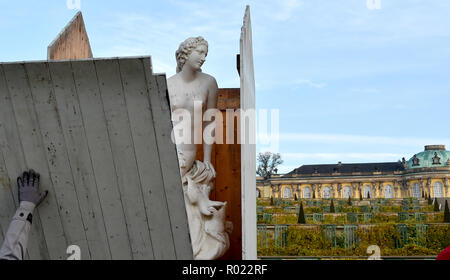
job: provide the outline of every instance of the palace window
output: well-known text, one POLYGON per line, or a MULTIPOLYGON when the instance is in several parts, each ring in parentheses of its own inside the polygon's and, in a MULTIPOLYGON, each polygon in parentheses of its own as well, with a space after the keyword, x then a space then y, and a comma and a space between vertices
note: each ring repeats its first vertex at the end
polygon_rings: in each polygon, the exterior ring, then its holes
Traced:
POLYGON ((303 198, 307 199, 311 199, 311 189, 309 187, 305 187, 307 188, 304 188, 303 193, 303 198))
POLYGON ((371 188, 370 186, 366 185, 364 189, 364 198, 373 198, 371 188))
POLYGON ((441 182, 436 182, 433 187, 434 192, 434 196, 435 198, 439 198, 443 197, 443 186, 441 182))
POLYGON ((413 186, 413 197, 418 198, 422 197, 421 196, 420 189, 420 184, 418 183, 414 183, 413 186))
POLYGON ((285 189, 284 187, 283 194, 283 198, 291 198, 291 189, 286 187, 285 189))
POLYGON ((393 189, 391 185, 386 185, 384 189, 385 197, 385 198, 389 199, 393 198, 393 189))
POLYGON ((440 162, 441 158, 437 155, 437 152, 435 152, 435 154, 433 158, 433 165, 439 165, 442 163, 440 162))
POLYGON ((349 186, 345 186, 343 190, 343 192, 344 198, 348 198, 351 197, 352 193, 351 188, 349 186))
POLYGON ((324 199, 328 199, 331 198, 331 191, 329 187, 324 187, 323 192, 323 197, 324 199))

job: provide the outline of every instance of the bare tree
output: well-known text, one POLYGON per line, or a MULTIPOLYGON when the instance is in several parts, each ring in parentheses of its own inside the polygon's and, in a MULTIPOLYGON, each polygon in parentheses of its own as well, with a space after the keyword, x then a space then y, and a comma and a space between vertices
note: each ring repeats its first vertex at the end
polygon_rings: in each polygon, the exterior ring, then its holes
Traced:
POLYGON ((260 176, 265 178, 266 179, 270 178, 272 175, 277 173, 277 167, 284 162, 281 158, 281 156, 279 153, 275 154, 270 152, 266 152, 264 153, 259 153, 257 157, 258 165, 256 173, 260 176))

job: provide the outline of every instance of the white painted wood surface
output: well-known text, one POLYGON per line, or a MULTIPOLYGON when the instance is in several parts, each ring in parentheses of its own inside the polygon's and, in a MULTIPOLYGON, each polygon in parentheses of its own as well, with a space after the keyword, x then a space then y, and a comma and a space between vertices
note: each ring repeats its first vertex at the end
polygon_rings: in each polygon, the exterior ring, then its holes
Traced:
MULTIPOLYGON (((244 131, 249 128, 246 124, 246 119, 241 116, 241 159, 242 205, 242 240, 243 260, 257 260, 257 240, 256 242, 257 230, 256 197, 256 143, 249 142, 250 137, 246 137, 246 134, 252 133, 256 136, 256 131, 244 131)), ((255 110, 255 83, 253 58, 252 35, 250 12, 250 7, 247 5, 244 17, 243 25, 241 30, 240 47, 240 71, 241 93, 241 111, 250 112, 247 110, 255 110)), ((246 114, 251 116, 252 114, 246 114)))
POLYGON ((0 222, 2 239, 17 206, 17 192, 16 179, 25 169, 32 168, 41 174, 41 189, 50 191, 49 196, 35 213, 28 251, 30 259, 67 259, 66 250, 69 245, 78 245, 81 249, 82 259, 193 259, 175 146, 170 139, 171 124, 165 76, 153 75, 149 56, 123 59, 101 59, 76 61, 14 63, 0 63, 0 222))

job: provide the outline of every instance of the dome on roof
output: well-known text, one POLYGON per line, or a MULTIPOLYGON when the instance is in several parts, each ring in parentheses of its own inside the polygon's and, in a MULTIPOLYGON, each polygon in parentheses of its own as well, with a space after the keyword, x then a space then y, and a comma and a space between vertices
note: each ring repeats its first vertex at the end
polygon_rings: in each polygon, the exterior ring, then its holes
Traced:
POLYGON ((450 151, 446 151, 445 145, 430 145, 425 147, 425 151, 417 154, 412 157, 412 158, 407 161, 408 169, 426 168, 441 167, 450 167, 450 151))

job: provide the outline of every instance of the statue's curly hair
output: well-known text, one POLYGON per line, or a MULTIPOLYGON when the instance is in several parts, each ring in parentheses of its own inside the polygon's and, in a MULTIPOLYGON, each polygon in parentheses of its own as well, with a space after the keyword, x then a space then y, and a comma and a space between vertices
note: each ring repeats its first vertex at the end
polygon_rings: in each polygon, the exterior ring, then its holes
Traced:
POLYGON ((188 57, 194 49, 198 47, 200 45, 205 45, 208 49, 208 43, 203 37, 199 36, 200 37, 191 37, 182 42, 176 52, 177 67, 176 72, 179 73, 182 69, 188 57))

